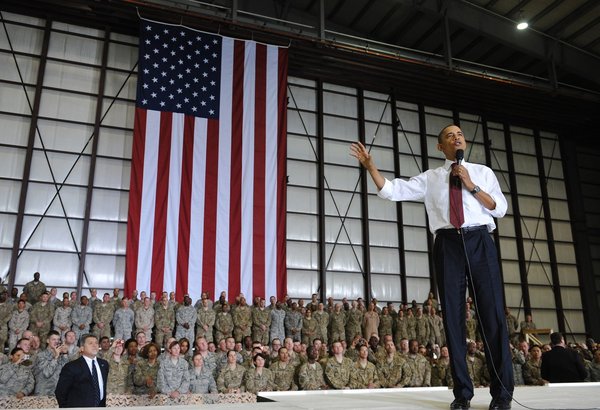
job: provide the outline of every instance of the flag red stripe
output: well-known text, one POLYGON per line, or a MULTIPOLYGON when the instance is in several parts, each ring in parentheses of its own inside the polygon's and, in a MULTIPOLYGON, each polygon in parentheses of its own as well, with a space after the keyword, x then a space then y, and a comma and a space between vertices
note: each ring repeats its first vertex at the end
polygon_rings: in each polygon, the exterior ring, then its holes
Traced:
POLYGON ((218 180, 218 155, 209 153, 219 153, 219 123, 215 120, 207 120, 207 151, 206 160, 205 183, 204 227, 203 250, 202 275, 202 291, 207 291, 211 294, 208 296, 217 299, 217 295, 213 294, 215 285, 216 246, 217 202, 218 180))
POLYGON ((169 173, 171 149, 172 127, 172 112, 161 112, 159 136, 159 149, 157 167, 157 179, 154 230, 151 279, 150 283, 151 291, 160 292, 163 290, 165 255, 167 217, 168 205, 169 173))
POLYGON ((130 186, 130 198, 128 216, 127 249, 125 284, 125 289, 134 289, 137 287, 136 283, 139 246, 140 220, 141 210, 141 202, 143 183, 143 173, 144 169, 143 165, 145 149, 146 121, 146 110, 140 108, 136 108, 135 113, 135 123, 133 137, 135 142, 132 148, 132 160, 130 186))
POLYGON ((243 120, 243 96, 244 92, 243 88, 245 51, 244 42, 235 40, 234 51, 233 74, 233 85, 232 106, 235 108, 232 113, 231 150, 230 200, 229 269, 229 288, 228 297, 231 302, 240 292, 241 284, 240 277, 241 271, 240 267, 241 249, 241 200, 242 190, 241 186, 242 182, 242 142, 243 120))
POLYGON ((179 219, 178 242, 177 268, 176 281, 176 296, 177 300, 183 300, 183 295, 188 292, 189 255, 191 208, 191 201, 193 166, 194 127, 195 117, 191 116, 184 116, 183 146, 181 170, 181 189, 179 219))
POLYGON ((265 293, 265 181, 266 135, 266 46, 260 44, 256 44, 255 97, 254 140, 254 190, 253 194, 254 198, 253 209, 253 296, 269 297, 265 293))
MULTIPOLYGON (((218 66, 220 77, 192 85, 200 94, 218 84, 217 93, 204 95, 195 104, 209 102, 203 98, 216 99, 219 118, 199 120, 192 115, 207 118, 204 111, 184 117, 182 126, 172 123, 174 117, 181 117, 155 107, 150 110, 136 108, 128 216, 125 291, 127 295, 134 289, 150 291, 175 291, 178 301, 186 292, 195 299, 205 290, 216 299, 220 291, 226 291, 231 302, 239 292, 248 293, 247 297, 277 295, 280 299, 286 292, 286 179, 287 87, 288 51, 277 48, 277 62, 270 46, 223 37, 220 41, 207 42, 208 47, 219 43, 220 53, 215 49, 213 55, 223 56, 218 66)), ((154 94, 160 95, 164 90, 146 80, 138 86, 137 108, 153 102, 154 94), (146 83, 157 90, 147 90, 146 83)), ((143 27, 140 38, 140 50, 152 39, 143 27)), ((143 23, 156 32, 163 29, 160 23, 143 23)), ((204 63, 204 57, 193 57, 199 65, 204 63)), ((187 98, 178 108, 186 109, 187 98)), ((188 76, 182 65, 180 75, 188 76)))
POLYGON ((278 299, 282 299, 287 292, 286 261, 286 206, 286 191, 287 179, 286 162, 287 148, 286 144, 287 140, 287 90, 288 50, 280 47, 279 52, 279 67, 278 82, 279 86, 278 95, 278 111, 280 115, 278 117, 278 171, 277 194, 278 201, 277 210, 277 273, 277 279, 278 299))

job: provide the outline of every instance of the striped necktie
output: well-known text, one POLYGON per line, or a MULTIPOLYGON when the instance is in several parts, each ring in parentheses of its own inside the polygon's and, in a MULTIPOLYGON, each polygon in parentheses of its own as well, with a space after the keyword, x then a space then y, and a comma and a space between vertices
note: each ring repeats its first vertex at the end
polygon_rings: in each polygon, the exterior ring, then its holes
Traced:
POLYGON ((99 406, 100 402, 100 392, 99 379, 97 370, 96 365, 96 361, 92 359, 92 376, 94 384, 94 392, 95 406, 99 406))
MULTIPOLYGON (((462 197, 462 184, 460 178, 456 176, 450 174, 449 179, 449 193, 450 207, 449 211, 450 215, 450 222, 455 228, 460 229, 460 228, 464 222, 464 217, 462 197)), ((451 166, 451 169, 453 169, 458 165, 454 162, 451 166)))

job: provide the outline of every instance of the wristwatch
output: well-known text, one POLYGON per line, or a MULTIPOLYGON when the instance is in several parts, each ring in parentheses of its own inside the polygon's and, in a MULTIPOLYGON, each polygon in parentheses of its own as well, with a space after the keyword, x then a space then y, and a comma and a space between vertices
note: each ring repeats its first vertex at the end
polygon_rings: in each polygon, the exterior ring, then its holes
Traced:
POLYGON ((473 189, 473 190, 469 192, 473 195, 474 195, 480 192, 481 190, 481 188, 480 187, 476 185, 473 189))

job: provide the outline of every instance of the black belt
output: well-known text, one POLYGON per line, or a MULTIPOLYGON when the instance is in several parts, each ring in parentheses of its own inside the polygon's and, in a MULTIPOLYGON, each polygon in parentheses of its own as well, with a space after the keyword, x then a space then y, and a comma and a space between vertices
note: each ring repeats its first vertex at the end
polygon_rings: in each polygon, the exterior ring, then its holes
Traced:
POLYGON ((436 235, 445 234, 449 234, 460 235, 461 231, 466 234, 467 233, 476 231, 485 230, 487 231, 487 225, 478 225, 476 226, 471 226, 465 227, 458 229, 454 228, 440 229, 436 230, 435 233, 436 235))

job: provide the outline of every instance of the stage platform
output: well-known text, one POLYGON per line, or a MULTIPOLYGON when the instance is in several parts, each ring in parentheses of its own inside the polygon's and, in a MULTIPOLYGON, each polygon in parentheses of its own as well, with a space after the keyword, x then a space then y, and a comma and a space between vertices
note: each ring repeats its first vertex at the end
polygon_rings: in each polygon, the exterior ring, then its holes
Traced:
MULTIPOLYGON (((310 409, 347 410, 359 409, 372 410, 448 410, 453 397, 451 390, 436 388, 381 389, 369 390, 270 392, 259 393, 255 403, 232 403, 242 398, 231 397, 231 403, 152 406, 139 407, 122 403, 116 407, 132 410, 188 410, 194 408, 216 410, 234 409, 239 410, 306 410, 310 409)), ((600 410, 600 383, 574 383, 570 384, 554 384, 537 387, 517 387, 514 393, 513 410, 525 409, 540 410, 600 410)), ((471 402, 471 410, 487 410, 491 399, 488 388, 478 388, 471 402)), ((6 403, 0 408, 36 408, 19 401, 16 407, 6 403)))
MULTIPOLYGON (((227 408, 248 410, 253 409, 275 410, 308 409, 348 410, 353 409, 384 410, 411 410, 432 409, 447 410, 453 398, 452 392, 444 388, 406 388, 402 389, 354 390, 338 391, 267 392, 258 394, 258 400, 274 400, 270 402, 229 406, 227 408)), ((515 389, 512 409, 537 409, 541 410, 560 409, 578 410, 591 409, 600 409, 600 383, 571 383, 569 384, 554 384, 537 387, 519 387, 515 389)), ((491 399, 488 388, 480 388, 475 390, 475 396, 471 402, 471 410, 487 410, 491 399)), ((215 409, 224 407, 218 405, 208 406, 215 409)))

